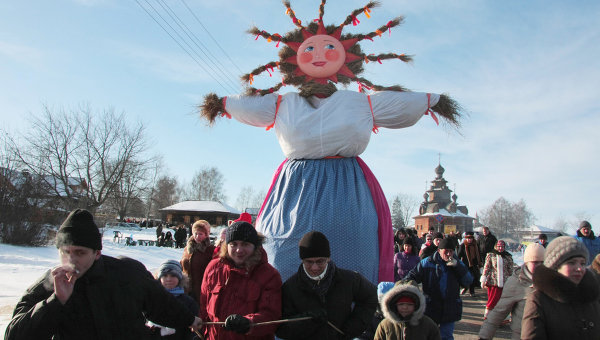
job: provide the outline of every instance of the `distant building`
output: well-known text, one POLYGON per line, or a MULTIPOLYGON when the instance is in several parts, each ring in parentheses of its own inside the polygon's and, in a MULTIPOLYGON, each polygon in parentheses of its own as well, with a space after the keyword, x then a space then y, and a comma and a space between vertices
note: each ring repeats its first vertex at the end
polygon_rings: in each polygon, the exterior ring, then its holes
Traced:
POLYGON ((240 211, 222 202, 210 201, 184 201, 179 203, 160 209, 162 220, 174 225, 181 224, 191 225, 196 221, 202 219, 207 221, 213 226, 227 225, 228 220, 237 219, 240 215, 240 211))
POLYGON ((419 215, 412 218, 415 220, 415 228, 419 236, 421 236, 428 231, 431 226, 436 230, 447 234, 453 231, 457 233, 461 233, 473 230, 473 217, 469 216, 467 207, 463 205, 458 205, 457 200, 458 196, 455 194, 451 195, 452 191, 447 186, 447 181, 442 177, 445 170, 440 164, 435 168, 436 178, 431 182, 432 184, 423 196, 424 200, 419 207, 419 215))

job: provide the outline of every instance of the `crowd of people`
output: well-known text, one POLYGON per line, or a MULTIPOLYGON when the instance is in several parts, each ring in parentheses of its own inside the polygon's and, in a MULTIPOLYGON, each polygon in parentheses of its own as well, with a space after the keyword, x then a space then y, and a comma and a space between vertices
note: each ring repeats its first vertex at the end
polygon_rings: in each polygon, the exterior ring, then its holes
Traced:
POLYGON ((413 230, 401 229, 395 235, 394 282, 381 282, 376 286, 360 273, 336 266, 328 237, 317 230, 306 233, 298 243, 298 270, 283 283, 280 273, 271 265, 263 245, 265 237, 256 231, 249 216, 244 215, 227 227, 213 245, 209 238, 211 225, 206 220, 198 220, 191 227, 192 233, 185 242, 182 259, 166 259, 153 275, 136 259, 102 255, 102 240, 92 214, 85 210, 72 211, 58 231, 56 241, 61 265, 50 270, 28 289, 17 305, 6 331, 5 339, 172 339, 181 340, 204 339, 352 339, 453 339, 455 323, 462 318, 462 297, 468 292, 473 297, 477 286, 484 288, 488 299, 479 335, 479 339, 492 339, 499 326, 510 323, 513 339, 600 339, 600 284, 597 271, 600 266, 600 239, 595 237, 588 222, 582 222, 576 236, 561 236, 549 242, 543 237, 525 249, 522 266, 516 267, 504 241, 498 239, 486 228, 477 240, 472 232, 445 235, 432 229, 420 238, 413 230))

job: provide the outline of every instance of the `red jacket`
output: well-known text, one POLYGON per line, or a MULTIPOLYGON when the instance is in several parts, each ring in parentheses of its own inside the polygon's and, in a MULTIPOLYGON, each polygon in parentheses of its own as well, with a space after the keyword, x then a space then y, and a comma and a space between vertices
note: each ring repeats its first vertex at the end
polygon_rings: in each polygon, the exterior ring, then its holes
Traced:
MULTIPOLYGON (((232 261, 220 258, 214 259, 207 266, 203 280, 201 292, 201 307, 200 316, 205 321, 224 321, 230 314, 239 314, 249 319, 251 323, 256 323, 281 319, 281 290, 282 282, 279 272, 267 262, 266 252, 261 248, 261 258, 257 264, 249 270, 235 267, 232 261)), ((209 325, 207 331, 207 339, 214 340, 236 340, 240 339, 267 340, 273 340, 277 325, 260 326, 252 327, 246 335, 226 330, 222 327, 209 325)))

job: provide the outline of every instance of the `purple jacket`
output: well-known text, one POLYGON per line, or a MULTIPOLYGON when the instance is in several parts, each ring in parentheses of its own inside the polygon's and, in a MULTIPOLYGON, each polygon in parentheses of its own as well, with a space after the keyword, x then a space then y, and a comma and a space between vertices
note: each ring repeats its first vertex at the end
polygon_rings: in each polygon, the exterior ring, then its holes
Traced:
POLYGON ((404 252, 399 252, 394 255, 394 281, 398 281, 404 278, 405 275, 418 264, 420 260, 419 256, 411 253, 407 254, 404 252))

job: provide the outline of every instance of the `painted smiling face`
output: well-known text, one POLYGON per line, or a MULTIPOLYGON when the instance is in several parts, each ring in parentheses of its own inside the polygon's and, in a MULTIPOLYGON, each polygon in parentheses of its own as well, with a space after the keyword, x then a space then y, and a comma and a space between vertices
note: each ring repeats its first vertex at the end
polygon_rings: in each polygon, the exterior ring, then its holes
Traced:
POLYGON ((346 53, 344 47, 340 41, 329 35, 319 34, 306 39, 300 46, 298 50, 297 59, 298 67, 307 75, 314 78, 326 78, 336 74, 344 64, 346 57, 346 53))

